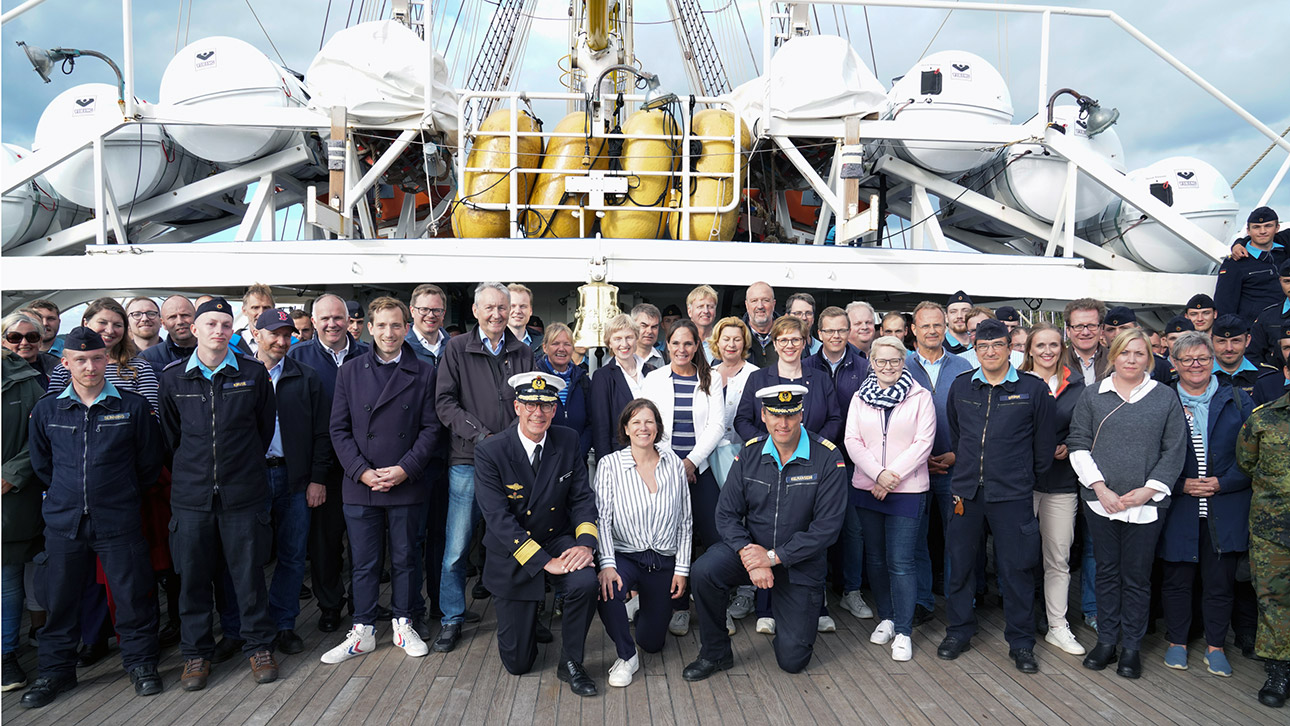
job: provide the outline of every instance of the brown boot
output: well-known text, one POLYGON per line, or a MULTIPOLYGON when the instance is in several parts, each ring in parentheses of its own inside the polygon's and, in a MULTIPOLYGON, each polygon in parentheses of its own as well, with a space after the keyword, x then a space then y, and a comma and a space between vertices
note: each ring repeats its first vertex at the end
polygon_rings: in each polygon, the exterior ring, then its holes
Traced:
POLYGON ((185 659, 180 683, 185 691, 197 691, 205 688, 211 671, 211 664, 210 660, 197 657, 185 659))
POLYGON ((249 658, 253 676, 257 683, 263 684, 274 682, 278 677, 278 664, 269 649, 262 649, 257 651, 249 658))

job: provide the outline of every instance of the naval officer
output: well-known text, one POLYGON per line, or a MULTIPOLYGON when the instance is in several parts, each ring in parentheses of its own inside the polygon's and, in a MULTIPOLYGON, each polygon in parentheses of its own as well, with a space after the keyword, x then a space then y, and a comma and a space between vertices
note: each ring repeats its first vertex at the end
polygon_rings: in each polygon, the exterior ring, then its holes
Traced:
POLYGON ((551 424, 564 380, 550 374, 531 372, 511 376, 506 383, 515 390, 516 423, 475 447, 475 494, 486 525, 483 543, 488 551, 483 571, 483 582, 493 594, 498 617, 498 650, 504 666, 514 675, 528 673, 537 657, 538 605, 545 597, 545 574, 553 579, 553 589, 564 593, 562 647, 557 674, 579 696, 596 695, 596 685, 583 667, 585 638, 596 610, 598 582, 592 558, 598 544, 597 513, 577 432, 551 424))

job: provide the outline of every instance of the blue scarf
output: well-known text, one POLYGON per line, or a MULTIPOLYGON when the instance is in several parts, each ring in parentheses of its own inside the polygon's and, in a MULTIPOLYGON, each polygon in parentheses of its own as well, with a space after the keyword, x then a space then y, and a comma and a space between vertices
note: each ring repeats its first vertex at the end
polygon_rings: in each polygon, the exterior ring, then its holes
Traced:
POLYGON ((1211 375, 1209 384, 1205 392, 1199 396, 1194 396, 1186 392, 1180 383, 1176 386, 1181 402, 1186 409, 1191 413, 1194 425, 1201 435, 1206 451, 1208 451, 1208 422, 1209 406, 1218 388, 1218 382, 1216 376, 1211 375))
POLYGON ((907 368, 902 371, 900 378, 884 390, 880 385, 873 369, 860 385, 857 394, 864 403, 879 409, 892 409, 898 405, 904 400, 914 384, 914 380, 907 368))

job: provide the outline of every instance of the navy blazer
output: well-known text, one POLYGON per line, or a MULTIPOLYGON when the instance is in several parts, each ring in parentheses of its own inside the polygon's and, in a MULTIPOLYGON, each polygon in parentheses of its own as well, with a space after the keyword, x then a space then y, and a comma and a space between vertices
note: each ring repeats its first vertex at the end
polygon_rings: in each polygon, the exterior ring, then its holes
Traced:
POLYGON ((486 524, 482 541, 487 550, 482 579, 487 588, 497 596, 515 600, 538 601, 545 597, 544 565, 573 546, 585 546, 595 551, 598 547, 597 511, 595 496, 588 481, 585 457, 578 456, 579 442, 575 431, 554 425, 548 429, 538 472, 534 472, 529 458, 519 438, 518 424, 513 425, 481 442, 475 449, 475 495, 486 524))
MULTIPOLYGON (((823 372, 804 364, 802 368, 803 378, 793 382, 806 386, 810 392, 805 398, 802 424, 809 431, 830 442, 841 441, 844 421, 831 377, 823 372)), ((772 363, 770 368, 761 368, 751 373, 745 387, 734 421, 735 432, 746 441, 766 434, 767 430, 760 416, 761 405, 754 392, 764 387, 781 384, 776 363, 772 363)))
MULTIPOLYGON (((1237 441, 1241 427, 1254 409, 1254 403, 1242 392, 1229 386, 1220 384, 1209 406, 1207 459, 1208 475, 1218 477, 1220 489, 1217 494, 1207 498, 1207 523, 1212 548, 1218 553, 1247 551, 1249 547, 1249 514, 1252 496, 1251 481, 1237 466, 1236 455, 1237 441)), ((1198 476, 1198 463, 1189 438, 1183 471, 1174 485, 1170 505, 1164 512, 1165 520, 1159 543, 1159 555, 1166 561, 1195 563, 1199 561, 1199 498, 1183 493, 1184 479, 1198 476)))
MULTIPOLYGON (((842 417, 842 423, 837 432, 839 439, 844 436, 845 416, 850 407, 851 400, 870 371, 870 363, 854 346, 848 344, 845 349, 843 358, 835 370, 824 356, 823 350, 804 358, 803 365, 825 373, 833 383, 839 412, 842 417)), ((839 445, 839 449, 850 472, 852 463, 844 445, 839 445)))
POLYGON ((373 506, 396 506, 423 503, 427 498, 431 483, 425 475, 439 443, 441 427, 434 405, 436 368, 421 362, 405 341, 400 359, 391 378, 382 386, 375 370, 377 363, 376 353, 372 351, 346 362, 338 372, 330 419, 331 441, 343 473, 343 500, 345 504, 373 506), (400 465, 409 478, 387 492, 375 492, 359 480, 365 470, 400 465))
MULTIPOLYGON (((325 394, 330 403, 336 383, 338 367, 329 353, 324 350, 322 343, 316 335, 313 339, 291 346, 287 353, 287 357, 310 366, 318 374, 325 394)), ((349 351, 345 359, 346 363, 371 350, 371 346, 356 339, 346 333, 349 346, 349 351)))
MULTIPOLYGON (((592 442, 596 461, 624 447, 618 440, 618 419, 624 409, 633 397, 622 370, 615 359, 606 364, 597 369, 591 377, 591 390, 588 406, 592 442)), ((656 366, 646 364, 639 374, 643 383, 645 375, 654 370, 656 366)))

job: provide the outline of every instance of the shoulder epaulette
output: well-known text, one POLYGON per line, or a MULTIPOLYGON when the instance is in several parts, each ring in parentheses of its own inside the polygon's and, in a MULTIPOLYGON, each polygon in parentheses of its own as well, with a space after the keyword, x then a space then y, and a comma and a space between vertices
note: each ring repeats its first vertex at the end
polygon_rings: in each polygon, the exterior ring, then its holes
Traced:
POLYGON ((750 439, 745 443, 745 447, 751 446, 757 443, 759 443, 765 440, 767 436, 761 435, 763 436, 757 436, 750 439))
POLYGON ((175 365, 186 362, 187 358, 179 358, 166 364, 163 368, 163 371, 175 366, 175 365))
POLYGON ((830 441, 821 437, 817 437, 817 440, 821 445, 830 450, 836 450, 836 445, 830 441))

